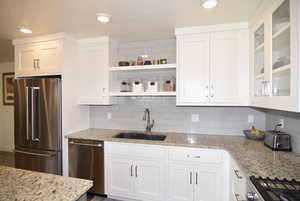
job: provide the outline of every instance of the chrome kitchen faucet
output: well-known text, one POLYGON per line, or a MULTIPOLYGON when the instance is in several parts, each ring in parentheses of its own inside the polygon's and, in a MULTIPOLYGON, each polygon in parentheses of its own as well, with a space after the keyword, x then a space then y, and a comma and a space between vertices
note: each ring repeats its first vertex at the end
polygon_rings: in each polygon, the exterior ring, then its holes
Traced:
POLYGON ((151 132, 152 127, 153 129, 154 124, 154 120, 153 119, 151 124, 150 122, 151 120, 150 115, 150 111, 147 107, 144 112, 143 120, 146 121, 147 121, 146 132, 151 132))

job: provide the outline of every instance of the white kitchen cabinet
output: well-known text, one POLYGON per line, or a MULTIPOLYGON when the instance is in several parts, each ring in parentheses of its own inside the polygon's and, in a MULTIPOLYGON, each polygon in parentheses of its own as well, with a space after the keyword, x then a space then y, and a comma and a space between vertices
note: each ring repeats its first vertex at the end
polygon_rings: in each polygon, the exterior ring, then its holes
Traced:
POLYGON ((166 173, 165 175, 166 167, 166 150, 162 148, 152 145, 144 145, 124 143, 105 143, 106 163, 109 165, 106 165, 106 190, 109 196, 149 201, 165 201, 166 173))
POLYGON ((37 54, 36 47, 35 47, 31 45, 27 45, 23 46, 15 47, 15 73, 18 74, 28 74, 36 71, 36 64, 37 54))
POLYGON ((204 33, 196 36, 187 36, 178 37, 177 42, 177 61, 178 65, 177 72, 177 105, 188 105, 209 104, 209 49, 210 51, 209 44, 209 34, 204 33))
POLYGON ((203 163, 193 164, 188 164, 184 165, 177 162, 170 165, 169 182, 169 195, 168 200, 171 201, 220 201, 222 195, 222 179, 221 166, 217 165, 207 164, 203 163))
POLYGON ((118 157, 111 157, 108 161, 108 167, 109 187, 109 194, 117 196, 123 196, 128 197, 132 195, 133 193, 133 180, 134 174, 133 165, 133 161, 131 161, 126 158, 126 159, 118 157))
POLYGON ((46 42, 36 46, 38 55, 37 60, 37 66, 39 73, 48 74, 58 74, 62 71, 61 66, 62 68, 62 59, 63 55, 62 48, 62 41, 54 41, 50 42, 46 42))
POLYGON ((199 164, 195 169, 194 173, 195 181, 195 191, 194 189, 195 197, 195 201, 218 201, 222 200, 222 181, 221 168, 220 166, 203 164, 199 164))
POLYGON ((244 66, 248 66, 249 60, 249 45, 246 44, 248 43, 249 31, 247 30, 234 30, 232 31, 227 31, 223 32, 211 33, 210 64, 211 68, 210 75, 211 84, 210 82, 210 92, 211 98, 210 102, 214 104, 237 104, 247 105, 249 96, 248 90, 246 90, 249 86, 248 82, 249 72, 244 66))
POLYGON ((57 34, 55 35, 51 35, 51 37, 47 36, 25 39, 17 39, 12 42, 15 46, 15 71, 16 77, 36 76, 45 75, 58 75, 62 74, 62 68, 63 62, 62 64, 63 54, 63 40, 65 36, 62 34, 57 34))
POLYGON ((230 195, 230 200, 246 200, 246 177, 242 170, 239 167, 236 163, 234 159, 230 157, 230 173, 229 171, 230 177, 230 192, 229 197, 230 195))
POLYGON ((168 201, 220 201, 227 193, 223 191, 222 185, 226 183, 222 175, 223 161, 223 152, 219 150, 199 149, 191 148, 169 148, 169 160, 168 191, 168 201))
POLYGON ((84 39, 79 41, 80 72, 80 77, 79 81, 81 84, 79 104, 86 105, 111 105, 112 101, 109 94, 110 90, 110 76, 109 69, 113 55, 114 55, 115 47, 114 49, 115 44, 112 40, 107 37, 100 37, 102 38, 84 39))
POLYGON ((193 201, 194 199, 194 195, 193 174, 193 166, 189 165, 186 165, 178 163, 171 163, 169 166, 169 180, 168 184, 169 184, 168 190, 169 188, 169 193, 168 200, 171 201, 193 201))
POLYGON ((279 0, 268 4, 259 15, 256 15, 251 21, 251 33, 252 37, 251 44, 251 80, 250 93, 252 106, 274 109, 298 112, 300 111, 299 74, 299 59, 296 58, 299 57, 299 24, 300 2, 296 0, 279 0))
POLYGON ((236 24, 209 26, 205 27, 183 28, 176 29, 177 43, 177 96, 177 105, 230 105, 235 106, 248 105, 249 93, 249 33, 247 23, 243 24, 236 24))
POLYGON ((139 198, 143 200, 153 200, 162 201, 166 198, 164 197, 165 187, 165 173, 164 167, 165 169, 164 161, 158 160, 136 160, 135 163, 135 168, 134 173, 135 171, 134 191, 135 195, 139 198))

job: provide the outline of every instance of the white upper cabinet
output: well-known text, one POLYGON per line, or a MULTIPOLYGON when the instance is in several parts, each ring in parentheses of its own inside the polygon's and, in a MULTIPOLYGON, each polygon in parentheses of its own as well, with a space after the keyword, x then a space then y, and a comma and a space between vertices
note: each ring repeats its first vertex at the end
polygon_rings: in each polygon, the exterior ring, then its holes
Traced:
POLYGON ((37 51, 38 55, 37 56, 38 70, 39 72, 55 74, 56 73, 62 72, 61 65, 62 67, 62 41, 54 41, 52 42, 46 42, 42 44, 37 46, 37 51))
POLYGON ((249 93, 249 33, 247 23, 233 24, 191 28, 184 28, 176 29, 177 43, 177 61, 178 65, 177 70, 177 105, 230 105, 235 106, 248 105, 249 93))
POLYGON ((244 90, 249 86, 247 82, 249 74, 247 70, 244 66, 248 64, 249 60, 247 40, 248 41, 249 34, 248 30, 237 31, 229 31, 213 33, 211 35, 211 49, 210 47, 211 55, 210 53, 211 71, 210 77, 211 82, 210 87, 211 103, 218 104, 247 104, 248 98, 248 90, 244 90))
POLYGON ((37 62, 36 63, 37 56, 37 52, 35 47, 33 46, 28 45, 26 46, 16 47, 15 50, 15 71, 16 75, 21 74, 28 74, 36 71, 37 66, 36 68, 37 62))
POLYGON ((79 71, 81 87, 80 91, 80 97, 79 104, 86 105, 111 105, 111 99, 109 94, 110 90, 110 75, 109 70, 114 48, 114 43, 107 37, 102 37, 100 38, 88 39, 84 39, 79 41, 79 49, 80 67, 79 71))
POLYGON ((16 77, 36 76, 47 75, 58 75, 62 74, 62 68, 63 62, 62 64, 63 54, 63 40, 66 36, 63 34, 54 34, 40 37, 25 39, 19 39, 12 41, 15 46, 15 71, 16 77))
POLYGON ((252 46, 251 51, 252 55, 251 70, 251 105, 259 107, 291 111, 299 112, 299 83, 299 41, 299 15, 300 3, 296 0, 279 0, 272 3, 273 4, 268 4, 262 13, 251 22, 252 46))
POLYGON ((200 34, 196 36, 188 36, 178 37, 177 41, 178 61, 177 75, 178 83, 177 104, 182 105, 187 105, 208 104, 209 102, 209 44, 209 34, 200 34))

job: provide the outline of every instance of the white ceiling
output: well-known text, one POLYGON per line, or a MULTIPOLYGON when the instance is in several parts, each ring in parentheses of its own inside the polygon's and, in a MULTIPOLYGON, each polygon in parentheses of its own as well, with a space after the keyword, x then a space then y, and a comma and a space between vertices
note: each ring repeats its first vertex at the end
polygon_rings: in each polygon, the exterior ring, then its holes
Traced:
POLYGON ((8 57, 2 52, 12 52, 8 48, 7 40, 29 36, 19 32, 18 27, 21 25, 28 25, 34 33, 30 36, 60 32, 66 32, 76 34, 79 38, 105 35, 109 35, 118 40, 127 41, 160 39, 174 37, 174 27, 181 27, 247 21, 254 11, 263 0, 220 0, 218 7, 211 9, 204 9, 201 5, 201 0, 0 0, 0 61, 3 61, 3 57, 8 57), (96 19, 96 13, 105 12, 111 15, 111 23, 107 24, 101 24, 96 19))

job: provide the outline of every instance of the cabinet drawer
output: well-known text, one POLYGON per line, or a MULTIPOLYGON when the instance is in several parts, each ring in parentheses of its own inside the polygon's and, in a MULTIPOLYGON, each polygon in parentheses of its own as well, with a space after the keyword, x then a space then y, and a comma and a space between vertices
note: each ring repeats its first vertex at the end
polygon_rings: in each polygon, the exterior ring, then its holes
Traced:
POLYGON ((166 159, 167 157, 167 153, 166 148, 160 146, 154 145, 135 144, 133 143, 123 143, 109 142, 105 142, 105 154, 113 154, 127 156, 144 158, 161 159, 166 159))
POLYGON ((187 161, 195 162, 214 163, 221 163, 222 161, 222 151, 220 150, 208 149, 204 149, 176 148, 172 148, 169 153, 169 156, 170 160, 174 160, 187 161))

